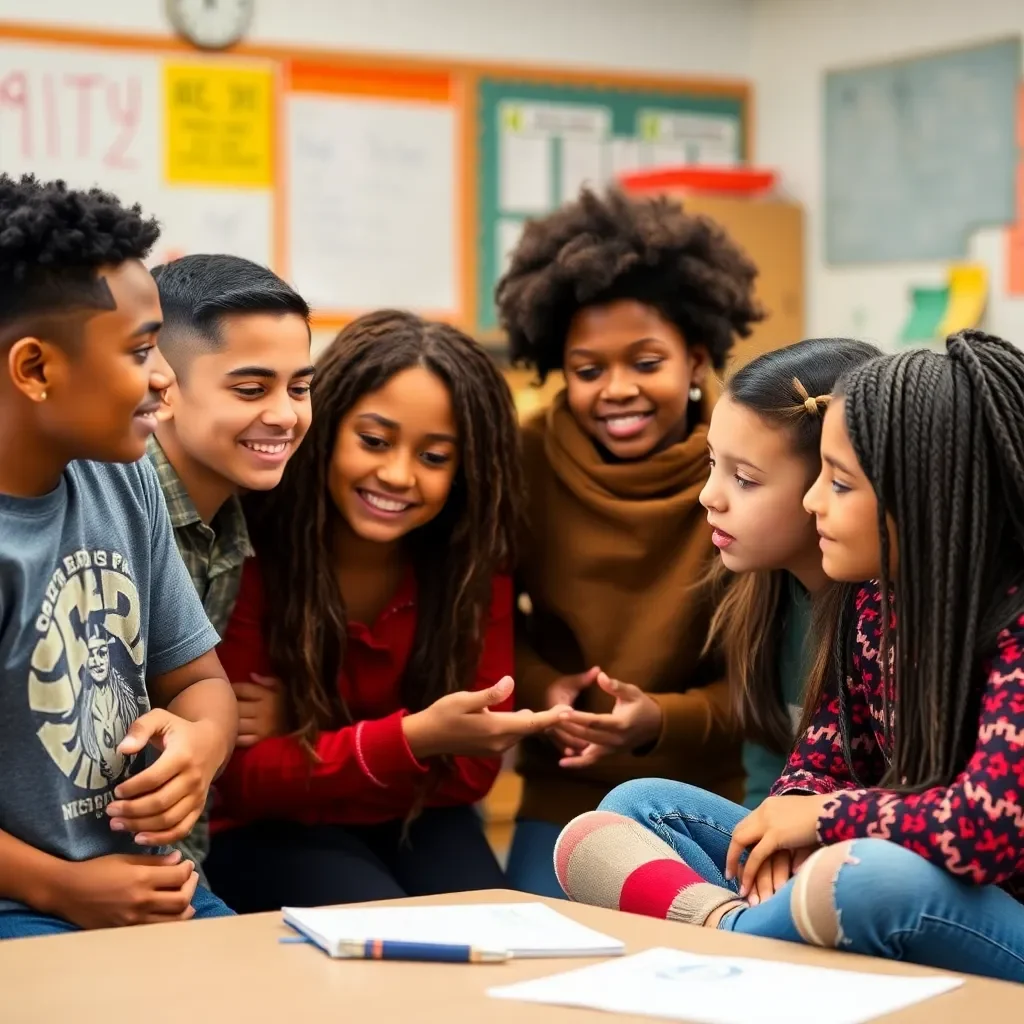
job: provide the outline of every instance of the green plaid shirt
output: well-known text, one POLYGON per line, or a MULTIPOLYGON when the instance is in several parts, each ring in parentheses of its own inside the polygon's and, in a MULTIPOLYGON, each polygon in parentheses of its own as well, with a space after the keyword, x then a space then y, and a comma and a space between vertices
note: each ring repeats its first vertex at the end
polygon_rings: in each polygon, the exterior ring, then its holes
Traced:
POLYGON ((209 525, 202 521, 183 484, 156 438, 151 436, 148 446, 149 456, 156 469, 169 513, 177 546, 210 621, 219 634, 223 635, 236 602, 244 560, 252 554, 247 528, 239 499, 233 496, 223 505, 209 525))
MULTIPOLYGON (((148 454, 157 472, 169 514, 177 546, 212 626, 222 636, 232 613, 239 589, 244 560, 253 553, 239 498, 233 497, 223 505, 209 525, 202 521, 182 482, 155 436, 150 436, 148 454)), ((187 839, 176 845, 199 868, 209 849, 208 813, 204 812, 187 839)), ((200 878, 205 881, 200 868, 200 878)))

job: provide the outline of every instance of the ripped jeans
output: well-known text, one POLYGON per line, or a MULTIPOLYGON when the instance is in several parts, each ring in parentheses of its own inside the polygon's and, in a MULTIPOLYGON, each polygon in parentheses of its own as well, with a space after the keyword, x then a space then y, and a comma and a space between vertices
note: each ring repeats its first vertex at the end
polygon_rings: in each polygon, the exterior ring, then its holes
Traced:
MULTIPOLYGON (((859 839, 820 852, 804 869, 814 866, 818 873, 804 878, 794 897, 799 875, 762 904, 727 913, 718 927, 744 934, 839 948, 847 951, 1024 983, 1024 906, 997 886, 971 886, 903 847, 880 839, 859 839)), ((690 785, 664 780, 650 779, 627 782, 613 790, 601 803, 601 809, 631 817, 652 830, 707 882, 736 890, 737 883, 724 881, 724 863, 732 831, 749 809, 690 785)))

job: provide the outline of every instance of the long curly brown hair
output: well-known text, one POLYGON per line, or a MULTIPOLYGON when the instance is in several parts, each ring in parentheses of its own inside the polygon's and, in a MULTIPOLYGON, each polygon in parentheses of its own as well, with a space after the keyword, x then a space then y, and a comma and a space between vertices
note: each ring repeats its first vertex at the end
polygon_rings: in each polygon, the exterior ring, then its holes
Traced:
POLYGON ((333 568, 338 513, 328 491, 328 472, 341 421, 357 402, 407 368, 424 367, 445 383, 450 393, 462 454, 446 506, 435 519, 409 534, 402 543, 417 579, 417 631, 402 683, 403 705, 411 711, 421 710, 445 694, 465 688, 474 677, 489 613, 493 575, 512 568, 520 529, 523 488, 515 407, 509 387, 488 354, 469 337, 449 325, 427 321, 407 312, 384 310, 363 316, 344 328, 319 358, 312 387, 313 419, 308 433, 276 489, 246 499, 252 539, 260 564, 266 596, 265 628, 272 670, 283 682, 290 729, 310 749, 319 731, 351 723, 351 716, 338 692, 337 679, 346 654, 347 614, 333 568))

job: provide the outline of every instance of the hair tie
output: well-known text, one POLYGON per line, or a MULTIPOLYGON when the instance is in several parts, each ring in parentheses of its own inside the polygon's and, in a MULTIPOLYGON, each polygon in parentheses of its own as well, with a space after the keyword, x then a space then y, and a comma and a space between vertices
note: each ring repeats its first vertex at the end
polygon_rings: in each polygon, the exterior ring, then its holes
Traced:
POLYGON ((802 401, 803 407, 807 413, 817 416, 820 415, 820 407, 828 405, 832 395, 824 395, 816 397, 810 396, 807 391, 798 378, 793 377, 793 386, 797 394, 802 401))

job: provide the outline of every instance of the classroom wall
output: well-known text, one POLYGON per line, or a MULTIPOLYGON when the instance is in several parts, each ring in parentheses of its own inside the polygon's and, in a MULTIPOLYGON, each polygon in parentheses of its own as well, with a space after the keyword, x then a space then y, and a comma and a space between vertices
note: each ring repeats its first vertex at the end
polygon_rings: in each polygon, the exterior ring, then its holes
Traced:
MULTIPOLYGON (((855 334, 891 344, 898 335, 908 310, 907 286, 942 283, 946 264, 881 265, 864 269, 833 269, 824 265, 822 203, 824 196, 822 114, 823 73, 828 69, 883 61, 931 49, 956 48, 1024 32, 1024 4, 1016 0, 827 0, 755 0, 751 7, 751 75, 756 95, 756 150, 759 162, 780 169, 785 186, 807 209, 807 330, 812 334, 855 334)), ((988 263, 994 283, 985 327, 1024 344, 1024 299, 1008 299, 1005 294, 1004 231, 994 229, 979 232, 971 241, 970 257, 988 263)))
MULTIPOLYGON (((536 0, 258 0, 251 41, 287 45, 498 60, 575 65, 666 73, 744 77, 749 61, 750 0, 536 0)), ((58 24, 69 27, 154 33, 169 32, 163 0, 1 0, 0 20, 58 24)))
MULTIPOLYGON (((682 75, 746 78, 750 55, 750 0, 582 0, 347 0, 257 0, 255 20, 247 42, 310 48, 459 57, 471 60, 559 65, 682 75)), ((114 32, 167 34, 171 32, 162 0, 0 0, 0 21, 114 32)), ((317 350, 331 338, 334 331, 316 331, 314 341, 317 350)))

